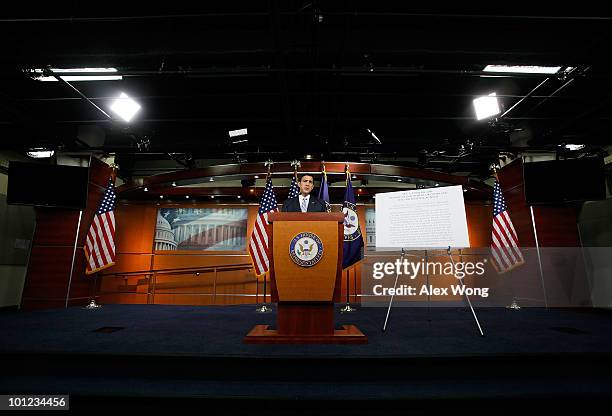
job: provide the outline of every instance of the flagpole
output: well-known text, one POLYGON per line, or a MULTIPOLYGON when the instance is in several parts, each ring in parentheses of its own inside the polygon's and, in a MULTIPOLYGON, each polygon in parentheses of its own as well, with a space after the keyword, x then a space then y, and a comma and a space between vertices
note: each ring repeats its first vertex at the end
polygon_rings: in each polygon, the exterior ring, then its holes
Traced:
MULTIPOLYGON (((357 311, 357 309, 350 306, 350 287, 349 270, 347 267, 346 272, 346 303, 344 307, 339 311, 342 313, 349 313, 357 311)), ((346 175, 345 182, 345 189, 348 185, 348 181, 349 175, 348 164, 345 164, 345 171, 346 175)))
MULTIPOLYGON (((258 308, 256 310, 257 313, 267 313, 272 312, 272 309, 266 305, 267 280, 267 275, 268 271, 263 274, 264 283, 263 296, 263 304, 258 308)), ((269 160, 266 164, 268 169, 266 177, 266 183, 271 174, 271 169, 272 161, 269 160)))

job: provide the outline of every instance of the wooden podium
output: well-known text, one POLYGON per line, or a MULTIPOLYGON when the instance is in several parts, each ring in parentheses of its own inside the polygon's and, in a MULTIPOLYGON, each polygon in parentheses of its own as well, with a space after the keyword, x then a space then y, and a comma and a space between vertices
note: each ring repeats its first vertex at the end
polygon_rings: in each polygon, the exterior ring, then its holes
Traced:
POLYGON ((341 300, 341 287, 344 217, 343 213, 285 213, 277 212, 269 215, 268 235, 270 251, 270 265, 271 297, 273 302, 277 302, 277 330, 269 329, 269 325, 256 325, 244 339, 244 343, 255 344, 299 344, 303 343, 322 344, 334 344, 338 343, 359 344, 367 343, 367 338, 355 325, 343 325, 342 329, 334 329, 334 303, 341 300), (292 258, 290 252, 291 242, 301 233, 310 233, 320 239, 322 254, 316 264, 309 266, 299 265, 292 258))

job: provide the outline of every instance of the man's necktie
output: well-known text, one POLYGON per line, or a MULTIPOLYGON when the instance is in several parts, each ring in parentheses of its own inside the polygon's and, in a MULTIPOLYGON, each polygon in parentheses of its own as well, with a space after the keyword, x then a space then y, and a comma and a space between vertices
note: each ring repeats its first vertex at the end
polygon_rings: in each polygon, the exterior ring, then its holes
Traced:
POLYGON ((307 202, 305 198, 304 197, 301 201, 301 208, 302 212, 307 212, 307 202))

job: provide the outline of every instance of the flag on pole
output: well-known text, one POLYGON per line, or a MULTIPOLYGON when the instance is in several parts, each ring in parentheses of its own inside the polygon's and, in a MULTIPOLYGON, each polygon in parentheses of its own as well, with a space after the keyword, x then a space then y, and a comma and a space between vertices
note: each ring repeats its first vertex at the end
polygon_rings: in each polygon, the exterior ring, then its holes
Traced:
POLYGON ((326 210, 327 212, 331 212, 331 207, 330 203, 328 186, 326 173, 324 164, 323 167, 321 183, 319 191, 318 198, 324 201, 326 206, 326 210))
POLYGON ((364 247, 363 237, 360 229, 359 220, 356 207, 354 193, 349 170, 347 167, 346 174, 346 186, 342 211, 344 215, 344 232, 343 255, 343 269, 347 268, 361 260, 363 257, 363 245, 364 247))
POLYGON ((269 253, 268 238, 266 226, 268 225, 268 214, 278 211, 277 202, 272 183, 271 177, 268 173, 264 192, 260 201, 258 213, 250 240, 249 245, 249 253, 255 269, 255 274, 258 276, 265 274, 269 269, 269 253))
POLYGON ((499 182, 496 180, 494 185, 493 196, 493 213, 492 236, 492 242, 491 247, 492 251, 493 265, 499 273, 504 273, 524 263, 524 259, 518 245, 518 237, 509 215, 499 182))
POLYGON ((296 197, 299 195, 299 189, 297 181, 297 173, 295 170, 293 175, 289 190, 288 199, 296 197))
POLYGON ((116 197, 113 178, 110 179, 102 200, 87 234, 84 250, 86 258, 86 274, 91 274, 113 265, 115 261, 115 225, 114 206, 116 197))

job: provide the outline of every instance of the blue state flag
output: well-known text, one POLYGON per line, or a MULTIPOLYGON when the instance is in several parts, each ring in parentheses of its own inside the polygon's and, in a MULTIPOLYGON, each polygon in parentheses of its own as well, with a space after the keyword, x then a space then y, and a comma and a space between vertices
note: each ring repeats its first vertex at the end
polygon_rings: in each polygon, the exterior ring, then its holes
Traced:
POLYGON ((322 177, 321 184, 319 191, 318 198, 323 200, 325 203, 327 212, 331 212, 331 207, 330 203, 328 186, 326 173, 324 168, 322 173, 322 177))
POLYGON ((344 232, 343 255, 343 269, 347 268, 361 260, 363 257, 363 248, 364 246, 363 237, 360 229, 354 193, 352 186, 350 174, 347 169, 346 187, 342 211, 344 215, 344 232))

